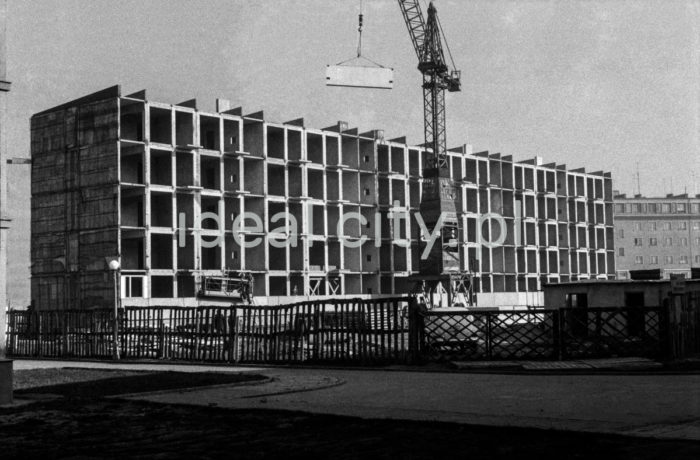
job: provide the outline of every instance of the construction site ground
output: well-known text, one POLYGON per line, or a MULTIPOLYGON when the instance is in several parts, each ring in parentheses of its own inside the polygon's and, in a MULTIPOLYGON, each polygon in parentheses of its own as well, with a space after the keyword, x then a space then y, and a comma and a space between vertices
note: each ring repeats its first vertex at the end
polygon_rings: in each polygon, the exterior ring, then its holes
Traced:
POLYGON ((672 372, 651 368, 624 373, 625 362, 616 370, 611 364, 599 366, 618 373, 571 373, 548 368, 543 372, 482 372, 472 369, 466 372, 434 368, 351 369, 182 365, 169 364, 45 361, 15 360, 16 404, 0 409, 0 443, 3 447, 3 458, 59 457, 102 457, 211 458, 236 453, 236 458, 319 457, 349 458, 376 457, 434 458, 448 454, 481 458, 504 458, 523 453, 571 458, 698 458, 700 450, 700 376, 692 371, 672 372))

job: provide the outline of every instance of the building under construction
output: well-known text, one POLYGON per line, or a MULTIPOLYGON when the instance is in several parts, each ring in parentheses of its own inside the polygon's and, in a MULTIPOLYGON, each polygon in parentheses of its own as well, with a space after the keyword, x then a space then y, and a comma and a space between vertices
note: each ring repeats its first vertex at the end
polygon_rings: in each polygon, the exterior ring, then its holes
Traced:
MULTIPOLYGON (((382 131, 359 132, 341 121, 325 129, 306 128, 302 118, 284 123, 266 121, 262 112, 248 114, 219 99, 216 114, 198 110, 194 100, 173 105, 147 101, 145 91, 123 97, 117 85, 34 115, 31 121, 32 188, 32 299, 37 309, 111 306, 117 296, 123 305, 176 305, 223 304, 252 295, 257 303, 279 303, 311 296, 354 297, 405 294, 413 289, 422 251, 420 226, 415 217, 419 210, 425 149, 407 144, 404 138, 385 139, 382 131)), ((456 185, 459 231, 449 245, 470 280, 478 306, 540 305, 542 282, 615 277, 611 174, 567 169, 565 165, 545 164, 538 158, 516 162, 509 155, 474 153, 465 146, 449 151, 449 171, 456 185)))

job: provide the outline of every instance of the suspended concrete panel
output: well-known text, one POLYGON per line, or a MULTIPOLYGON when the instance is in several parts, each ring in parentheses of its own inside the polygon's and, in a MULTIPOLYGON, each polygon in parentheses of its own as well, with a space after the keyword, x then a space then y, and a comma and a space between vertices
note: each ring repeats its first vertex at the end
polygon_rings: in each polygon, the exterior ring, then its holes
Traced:
POLYGON ((328 65, 326 73, 327 86, 337 86, 366 88, 389 89, 393 89, 393 69, 389 68, 381 67, 351 66, 345 65, 328 65))

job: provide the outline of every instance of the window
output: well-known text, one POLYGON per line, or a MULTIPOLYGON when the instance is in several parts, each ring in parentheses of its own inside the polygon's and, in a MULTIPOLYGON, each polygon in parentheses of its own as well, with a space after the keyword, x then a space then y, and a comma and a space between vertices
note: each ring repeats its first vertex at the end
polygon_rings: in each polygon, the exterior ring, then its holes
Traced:
POLYGON ((364 194, 365 196, 369 196, 370 195, 370 191, 369 188, 364 188, 364 194))
POLYGON ((650 230, 653 231, 657 231, 657 223, 655 222, 651 222, 650 225, 650 230))
POLYGON ((635 225, 635 231, 642 231, 643 229, 643 224, 640 222, 636 222, 635 225))
POLYGON ((650 264, 654 265, 658 265, 658 256, 650 256, 649 261, 650 264))
POLYGON ((695 203, 691 204, 691 212, 694 214, 700 214, 700 203, 695 203))
POLYGON ((679 263, 682 264, 686 264, 688 263, 688 259, 687 256, 680 256, 679 263))
POLYGON ((659 206, 655 203, 649 203, 648 206, 649 213, 654 214, 659 213, 659 206))
POLYGON ((666 231, 670 231, 671 229, 671 222, 663 222, 663 230, 666 231))
POLYGON ((700 222, 695 221, 697 222, 693 222, 692 226, 693 230, 700 230, 700 222))
POLYGON ((624 229, 620 229, 619 232, 619 238, 624 238, 624 229))
POLYGON ((664 245, 667 246, 672 246, 672 239, 671 237, 667 237, 665 238, 664 239, 664 245))
POLYGON ((677 203, 676 206, 676 212, 681 213, 686 213, 686 204, 684 203, 677 203))
POLYGON ((640 247, 643 246, 643 239, 641 238, 634 238, 634 246, 640 247))
POLYGON ((367 262, 371 262, 372 258, 370 254, 369 254, 365 256, 367 257, 366 258, 367 262))
POLYGON ((643 264, 643 256, 635 256, 635 264, 639 265, 643 264))
POLYGON ((671 204, 669 203, 663 203, 661 206, 661 212, 665 214, 670 213, 671 213, 671 204))
POLYGON ((700 255, 695 255, 694 257, 694 261, 696 264, 700 264, 700 255))
POLYGON ((649 238, 649 246, 657 246, 658 242, 657 243, 657 238, 653 237, 651 238, 649 238))
POLYGON ((678 226, 678 230, 687 230, 687 222, 679 222, 678 226))
POLYGON ((620 257, 624 257, 625 255, 625 251, 623 247, 619 247, 621 248, 618 248, 618 254, 620 257))
POLYGON ((679 237, 679 242, 680 246, 688 246, 688 239, 684 237, 680 238, 679 237))
POLYGON ((618 213, 623 213, 625 212, 625 208, 624 204, 615 204, 615 212, 618 213))
POLYGON ((645 204, 641 203, 636 203, 632 205, 632 212, 636 212, 638 214, 642 214, 646 212, 647 212, 647 207, 645 204))
POLYGON ((664 258, 665 264, 670 265, 668 264, 673 264, 673 257, 671 256, 665 256, 665 260, 664 258))
POLYGON ((696 237, 695 240, 695 244, 696 246, 700 246, 700 237, 696 237))

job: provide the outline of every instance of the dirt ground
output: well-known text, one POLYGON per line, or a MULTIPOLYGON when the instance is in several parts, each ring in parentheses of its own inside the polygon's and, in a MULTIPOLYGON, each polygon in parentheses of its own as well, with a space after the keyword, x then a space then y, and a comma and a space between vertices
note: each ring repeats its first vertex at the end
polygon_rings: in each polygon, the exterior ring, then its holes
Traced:
POLYGON ((535 456, 539 458, 692 459, 700 458, 700 443, 541 430, 475 426, 447 423, 379 420, 267 410, 229 410, 212 407, 194 407, 119 400, 105 397, 141 390, 152 391, 158 387, 170 389, 224 383, 234 383, 260 377, 248 375, 202 373, 148 372, 55 369, 17 372, 18 397, 32 393, 62 395, 54 399, 18 407, 0 409, 0 434, 1 458, 220 458, 323 458, 346 459, 362 458, 411 459, 439 458, 506 459, 535 456))

